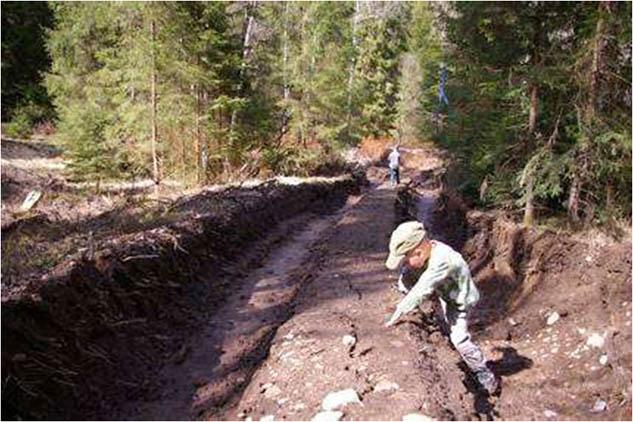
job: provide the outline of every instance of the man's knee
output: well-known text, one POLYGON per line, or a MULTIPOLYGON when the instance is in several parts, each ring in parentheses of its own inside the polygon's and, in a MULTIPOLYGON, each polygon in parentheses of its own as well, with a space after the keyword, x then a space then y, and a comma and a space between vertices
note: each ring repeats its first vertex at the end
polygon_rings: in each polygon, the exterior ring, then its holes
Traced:
POLYGON ((466 332, 458 330, 451 330, 450 337, 451 343, 457 348, 461 345, 470 341, 470 336, 468 332, 466 332))
POLYGON ((458 351, 468 366, 475 372, 486 369, 486 362, 485 358, 481 349, 471 341, 466 341, 457 346, 456 347, 458 351))

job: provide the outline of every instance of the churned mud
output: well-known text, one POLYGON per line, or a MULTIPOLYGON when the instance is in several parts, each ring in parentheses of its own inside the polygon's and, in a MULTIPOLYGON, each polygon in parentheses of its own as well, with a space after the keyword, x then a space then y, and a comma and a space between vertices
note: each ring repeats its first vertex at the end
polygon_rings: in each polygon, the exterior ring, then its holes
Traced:
POLYGON ((23 418, 261 420, 310 420, 323 411, 323 400, 329 393, 352 389, 360 401, 342 406, 334 417, 344 420, 401 420, 407 415, 446 420, 548 420, 631 420, 631 238, 619 242, 597 233, 575 236, 521 227, 499 213, 470 211, 445 183, 443 159, 434 149, 406 150, 403 186, 390 188, 385 167, 370 167, 367 172, 371 184, 360 189, 358 179, 314 183, 307 186, 271 184, 221 193, 207 192, 175 205, 175 221, 99 243, 105 247, 55 267, 57 271, 2 293, 2 402, 7 416, 23 418), (500 397, 483 396, 446 336, 433 298, 393 328, 383 326, 402 296, 394 287, 397 275, 384 269, 389 235, 399 222, 413 218, 423 220, 432 237, 446 242, 464 254, 483 296, 471 316, 471 332, 489 359, 492 370, 503 380, 500 397))

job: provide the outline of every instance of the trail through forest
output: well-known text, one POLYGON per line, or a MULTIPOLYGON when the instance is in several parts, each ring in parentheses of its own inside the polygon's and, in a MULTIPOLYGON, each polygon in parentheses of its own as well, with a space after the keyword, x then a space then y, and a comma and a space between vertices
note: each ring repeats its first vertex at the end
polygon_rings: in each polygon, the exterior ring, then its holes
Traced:
MULTIPOLYGON (((223 305, 208 322, 197 338, 183 346, 181 358, 165 367, 159 378, 159 389, 141 402, 135 401, 122 410, 121 417, 135 419, 232 419, 259 418, 271 415, 278 419, 307 420, 319 413, 321 401, 329 392, 351 388, 362 397, 362 405, 347 407, 344 419, 378 419, 399 420, 405 415, 421 411, 442 419, 469 418, 475 398, 460 381, 461 372, 457 368, 457 357, 435 332, 430 342, 422 341, 422 335, 434 333, 438 327, 403 324, 393 329, 384 328, 385 317, 392 311, 400 296, 393 288, 396 279, 384 269, 384 249, 396 220, 394 209, 396 191, 384 180, 384 171, 379 171, 373 185, 359 196, 350 197, 346 206, 333 214, 319 217, 302 215, 286 223, 270 236, 281 243, 267 258, 261 267, 232 287, 223 305)), ((432 200, 425 205, 432 207, 432 200)))
MULTIPOLYGON (((472 330, 504 386, 499 399, 483 395, 442 331, 438 310, 432 300, 398 326, 386 329, 383 324, 402 296, 394 287, 396 276, 383 267, 390 231, 403 219, 412 218, 402 213, 401 194, 387 183, 384 168, 370 170, 371 185, 359 195, 351 196, 344 207, 330 215, 301 215, 280 226, 266 241, 276 246, 259 268, 231 287, 224 304, 211 318, 202 332, 183 347, 181 356, 162 370, 157 387, 145 400, 129 402, 117 416, 136 419, 271 420, 451 420, 621 418, 631 411, 626 394, 630 361, 629 334, 630 322, 630 273, 620 274, 630 252, 621 244, 597 250, 566 248, 572 268, 590 252, 599 262, 597 268, 580 270, 599 279, 605 270, 623 282, 616 286, 594 285, 596 279, 560 300, 526 299, 522 285, 501 276, 503 264, 493 256, 492 277, 466 243, 464 254, 475 258, 471 265, 485 297, 472 316, 472 330), (352 389, 360 400, 325 412, 328 394, 352 389), (505 304, 513 297, 523 302, 517 312, 505 304), (594 287, 602 298, 602 311, 593 302, 594 287), (593 344, 591 339, 602 339, 603 344, 593 344)), ((456 213, 446 209, 440 185, 433 179, 443 164, 434 151, 408 151, 418 161, 415 172, 406 172, 406 181, 418 186, 415 209, 433 236, 453 244, 466 237, 456 213)), ((546 283, 558 279, 559 285, 542 284, 542 295, 555 297, 573 283, 578 286, 573 268, 548 269, 529 259, 518 266, 532 267, 522 282, 531 284, 529 272, 540 273, 546 283)), ((490 252, 480 245, 477 252, 503 256, 507 245, 488 245, 490 252)), ((516 244, 517 254, 545 254, 516 244)))
MULTIPOLYGON (((96 234, 92 254, 64 260, 44 279, 17 272, 10 294, 3 294, 3 408, 16 417, 157 420, 356 420, 631 419, 631 243, 610 239, 599 233, 570 236, 522 227, 498 213, 469 210, 445 183, 445 156, 434 148, 403 149, 403 185, 391 187, 384 166, 367 167, 368 186, 341 177, 325 181, 288 180, 286 185, 270 182, 248 188, 204 191, 174 202, 170 217, 129 228, 130 234, 113 233, 113 225, 102 225, 109 232, 96 234), (499 398, 484 397, 449 341, 433 298, 393 328, 383 326, 402 296, 395 288, 396 276, 384 267, 390 233, 400 221, 416 218, 424 222, 431 236, 463 252, 483 297, 470 316, 471 331, 503 385, 499 398), (349 394, 347 405, 331 406, 331 393, 349 394)), ((85 222, 91 227, 110 219, 108 212, 85 222)), ((15 237, 20 234, 14 224, 4 230, 15 237)))

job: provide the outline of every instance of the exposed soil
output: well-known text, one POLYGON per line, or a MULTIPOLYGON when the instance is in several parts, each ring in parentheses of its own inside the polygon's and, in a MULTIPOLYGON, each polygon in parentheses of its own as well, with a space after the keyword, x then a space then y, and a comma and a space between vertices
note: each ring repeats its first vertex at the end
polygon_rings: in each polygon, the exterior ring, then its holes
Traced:
POLYGON ((367 173, 373 184, 359 193, 356 180, 290 185, 271 183, 256 188, 203 193, 176 203, 174 218, 153 229, 134 232, 98 243, 106 249, 88 252, 60 266, 43 280, 34 278, 20 288, 2 290, 2 407, 11 417, 113 419, 258 419, 271 415, 277 420, 310 420, 319 412, 326 394, 352 387, 363 403, 343 407, 343 420, 398 420, 412 412, 443 420, 485 419, 536 420, 554 419, 631 420, 631 245, 599 234, 570 235, 522 228, 501 215, 468 210, 445 184, 443 158, 431 149, 406 151, 405 187, 389 188, 384 167, 371 167, 367 173), (471 330, 504 385, 499 398, 483 396, 444 334, 433 299, 396 326, 385 329, 384 323, 402 296, 393 288, 397 276, 384 268, 389 235, 398 222, 411 218, 423 219, 432 236, 464 252, 483 297, 472 315, 471 330), (343 336, 352 336, 356 343, 344 343, 343 336), (594 406, 604 400, 606 409, 594 406))
POLYGON ((160 186, 158 196, 154 194, 154 184, 148 180, 123 182, 81 183, 69 181, 66 177, 66 164, 58 148, 42 141, 19 141, 2 139, 2 285, 4 289, 20 287, 28 280, 42 277, 66 261, 80 258, 124 237, 134 235, 141 236, 146 231, 187 220, 211 212, 222 215, 259 192, 268 193, 267 185, 288 185, 323 180, 325 178, 277 178, 265 180, 251 180, 229 184, 186 189, 172 181, 164 181, 160 186), (28 212, 20 212, 19 207, 32 189, 43 192, 41 200, 28 212))
POLYGON ((348 177, 289 184, 272 182, 248 188, 201 193, 172 205, 183 218, 178 222, 105 240, 57 265, 42 277, 27 277, 2 289, 2 342, 3 408, 8 416, 33 418, 110 418, 125 400, 134 400, 155 394, 157 376, 165 362, 182 359, 195 332, 225 299, 226 292, 248 272, 259 266, 272 246, 295 228, 288 220, 305 213, 326 213, 344 203, 346 196, 357 189, 358 181, 348 177), (277 235, 265 236, 281 222, 285 222, 277 235))

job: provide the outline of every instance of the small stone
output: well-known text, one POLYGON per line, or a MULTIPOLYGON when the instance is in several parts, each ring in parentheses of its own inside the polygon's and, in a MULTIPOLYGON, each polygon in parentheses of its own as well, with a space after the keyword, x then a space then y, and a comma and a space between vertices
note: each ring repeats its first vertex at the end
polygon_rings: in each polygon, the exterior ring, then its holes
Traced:
POLYGON ((305 405, 304 403, 300 402, 299 403, 295 403, 292 407, 293 410, 297 412, 304 410, 306 406, 305 405))
POLYGON ((519 325, 519 321, 518 323, 515 319, 512 318, 509 318, 508 321, 511 326, 515 326, 519 325))
POLYGON ((585 257, 585 261, 589 263, 592 262, 593 258, 589 255, 585 257))
POLYGON ((586 331, 586 329, 582 328, 577 328, 577 330, 580 335, 584 335, 586 331))
POLYGON ((323 412, 317 413, 312 419, 313 422, 323 422, 338 421, 344 416, 343 412, 339 411, 325 411, 323 412))
POLYGON ((351 348, 352 347, 356 344, 356 337, 352 335, 345 335, 342 340, 343 344, 351 348))
POLYGON ((274 415, 265 415, 267 416, 263 416, 260 420, 260 422, 273 422, 274 420, 274 415))
POLYGON ((396 340, 394 340, 390 342, 391 345, 396 348, 400 348, 404 346, 404 343, 402 341, 396 340))
POLYGON ((246 418, 245 421, 246 422, 252 422, 253 420, 251 416, 250 416, 246 418))
POLYGON ((395 391, 399 389, 399 385, 397 383, 388 381, 386 380, 382 380, 375 385, 373 389, 374 392, 390 392, 395 391))
POLYGON ((543 411, 543 413, 545 417, 550 418, 555 418, 558 414, 554 411, 547 409, 543 411))
POLYGON ((27 360, 27 358, 26 354, 22 353, 18 353, 13 356, 12 361, 16 363, 23 362, 27 360))
POLYGON ((323 399, 322 406, 323 410, 335 410, 339 408, 347 405, 356 403, 360 404, 360 399, 358 395, 355 390, 351 389, 347 389, 339 391, 330 393, 323 399))
POLYGON ((594 413, 599 413, 604 411, 607 409, 607 405, 606 401, 602 400, 603 399, 598 399, 594 404, 594 405, 591 411, 594 413))
POLYGON ((280 406, 284 405, 285 403, 289 401, 289 398, 284 398, 277 400, 277 404, 280 406))
POLYGON ((435 421, 431 417, 424 415, 416 413, 413 413, 402 416, 402 420, 404 422, 426 422, 435 421))
POLYGON ((556 312, 554 312, 550 314, 547 319, 547 325, 552 325, 557 322, 560 318, 560 315, 556 312))
POLYGON ((596 348, 601 348, 604 346, 605 338, 599 334, 597 333, 592 333, 588 338, 586 344, 589 346, 596 348))
POLYGON ((605 365, 608 363, 608 356, 605 354, 604 354, 599 357, 599 363, 604 366, 605 365))
POLYGON ((264 396, 269 399, 275 399, 280 393, 281 395, 281 390, 278 386, 274 385, 270 385, 264 392, 264 396))
POLYGON ((41 198, 43 194, 41 191, 37 190, 32 190, 34 191, 30 191, 21 205, 19 209, 19 212, 25 212, 30 210, 41 198))

